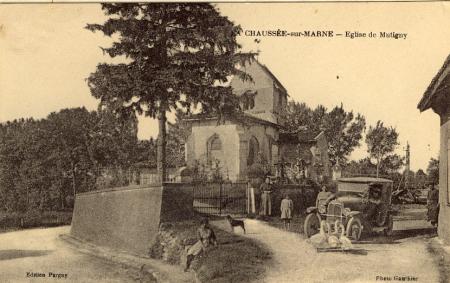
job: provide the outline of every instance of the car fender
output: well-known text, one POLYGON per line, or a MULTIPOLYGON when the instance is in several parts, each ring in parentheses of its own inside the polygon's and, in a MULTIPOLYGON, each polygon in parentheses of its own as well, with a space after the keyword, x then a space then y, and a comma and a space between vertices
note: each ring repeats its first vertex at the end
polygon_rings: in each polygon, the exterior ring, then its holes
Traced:
POLYGON ((309 207, 306 209, 306 213, 308 214, 312 213, 316 213, 318 209, 317 207, 309 207))
POLYGON ((349 217, 356 217, 362 214, 361 213, 360 211, 351 211, 346 215, 349 217))

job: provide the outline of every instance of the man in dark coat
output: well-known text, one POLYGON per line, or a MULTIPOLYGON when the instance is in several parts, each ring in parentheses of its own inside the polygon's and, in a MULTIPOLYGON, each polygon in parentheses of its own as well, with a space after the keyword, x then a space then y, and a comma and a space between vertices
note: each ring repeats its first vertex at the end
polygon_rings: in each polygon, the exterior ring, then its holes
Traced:
POLYGON ((437 190, 435 185, 432 185, 428 193, 427 198, 427 204, 428 212, 427 214, 428 218, 428 222, 429 220, 434 227, 438 224, 439 204, 439 191, 437 190))

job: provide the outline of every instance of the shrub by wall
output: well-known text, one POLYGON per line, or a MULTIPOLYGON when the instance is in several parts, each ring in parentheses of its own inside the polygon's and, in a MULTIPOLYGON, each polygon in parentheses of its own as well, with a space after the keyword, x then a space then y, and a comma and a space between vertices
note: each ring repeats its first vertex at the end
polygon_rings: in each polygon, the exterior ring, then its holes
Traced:
POLYGON ((70 225, 72 217, 72 211, 47 211, 31 210, 24 213, 13 212, 11 213, 0 213, 0 230, 6 231, 11 230, 27 228, 38 227, 48 227, 64 225, 70 225))
MULTIPOLYGON (((271 259, 271 254, 265 247, 252 240, 220 229, 212 225, 218 240, 219 244, 218 248, 213 248, 206 253, 194 260, 191 267, 197 275, 197 279, 201 282, 252 282, 263 277, 265 269, 264 264, 271 259)), ((162 224, 156 241, 150 252, 150 256, 157 259, 160 259, 172 264, 185 264, 186 248, 194 243, 198 240, 196 232, 199 225, 199 218, 193 220, 171 223, 162 224)))

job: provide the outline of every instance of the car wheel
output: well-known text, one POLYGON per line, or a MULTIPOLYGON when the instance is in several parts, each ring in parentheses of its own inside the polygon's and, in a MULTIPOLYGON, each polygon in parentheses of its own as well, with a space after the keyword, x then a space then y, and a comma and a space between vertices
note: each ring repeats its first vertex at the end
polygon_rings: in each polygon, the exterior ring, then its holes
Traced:
POLYGON ((358 218, 352 218, 348 221, 347 225, 346 232, 347 237, 355 241, 357 241, 360 239, 362 231, 363 226, 362 228, 361 220, 358 218))
POLYGON ((308 238, 315 234, 319 233, 320 229, 320 224, 321 220, 319 215, 315 213, 310 213, 312 214, 308 214, 305 220, 304 225, 304 233, 307 238, 308 238))
POLYGON ((388 209, 387 205, 382 205, 379 207, 379 211, 377 214, 376 221, 376 225, 379 227, 381 227, 385 225, 388 220, 388 209))
POLYGON ((393 232, 393 217, 392 215, 388 215, 388 226, 384 231, 385 236, 392 236, 393 232))

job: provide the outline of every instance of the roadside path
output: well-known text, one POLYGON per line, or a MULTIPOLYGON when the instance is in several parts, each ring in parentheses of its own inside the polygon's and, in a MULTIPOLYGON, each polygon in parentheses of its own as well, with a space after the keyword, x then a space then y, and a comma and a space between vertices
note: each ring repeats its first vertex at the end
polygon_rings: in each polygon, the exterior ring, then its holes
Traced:
POLYGON ((5 233, 0 234, 0 282, 67 282, 81 282, 85 283, 104 282, 121 282, 125 283, 132 282, 137 282, 128 274, 128 270, 100 259, 77 252, 58 239, 58 235, 63 234, 68 232, 69 226, 64 227, 40 229, 31 229, 5 233), (60 274, 66 274, 67 278, 60 278, 49 276, 49 273, 60 274), (27 276, 27 272, 46 275, 44 277, 33 277, 27 276))
POLYGON ((156 271, 161 282, 194 282, 193 274, 184 273, 181 266, 168 265, 156 260, 140 258, 103 248, 72 240, 66 236, 64 242, 59 236, 69 234, 70 226, 63 227, 30 229, 5 233, 0 234, 0 283, 33 282, 59 282, 70 283, 74 282, 87 283, 120 283, 143 282, 154 282, 154 278, 146 271, 151 270, 156 271), (30 277, 28 273, 42 274, 46 277, 30 277), (61 274, 60 278, 52 276, 48 273, 61 274), (145 268, 145 272, 138 267, 145 268))
POLYGON ((373 244, 369 242, 364 244, 359 244, 355 246, 367 250, 367 255, 361 255, 337 253, 317 253, 314 248, 305 241, 302 236, 296 233, 283 231, 256 220, 246 220, 247 236, 263 243, 272 250, 274 258, 274 265, 267 268, 267 275, 264 282, 306 282, 331 282, 335 283, 344 282, 360 283, 373 282, 383 282, 377 279, 377 276, 392 277, 391 282, 400 282, 394 281, 393 276, 403 276, 418 277, 418 282, 429 283, 439 282, 439 274, 432 257, 427 251, 426 243, 429 239, 422 237, 407 238, 391 242, 373 244))

